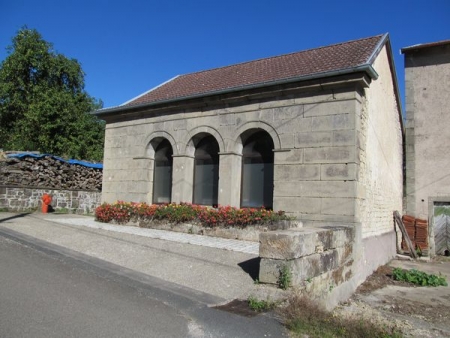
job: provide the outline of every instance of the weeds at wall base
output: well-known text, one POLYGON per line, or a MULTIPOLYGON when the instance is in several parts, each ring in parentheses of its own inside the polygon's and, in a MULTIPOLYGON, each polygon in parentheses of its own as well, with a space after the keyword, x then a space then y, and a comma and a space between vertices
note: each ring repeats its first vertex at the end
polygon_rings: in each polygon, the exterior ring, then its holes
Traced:
POLYGON ((292 273, 288 265, 283 265, 280 270, 278 281, 278 285, 281 289, 286 290, 291 286, 292 278, 292 273))
POLYGON ((284 325, 292 332, 294 336, 305 337, 303 336, 320 338, 343 337, 359 337, 363 338, 370 337, 397 338, 403 337, 402 332, 395 327, 383 327, 371 322, 370 320, 362 319, 345 319, 335 316, 331 313, 321 308, 317 303, 301 294, 293 293, 288 298, 285 304, 276 310, 284 325))
POLYGON ((255 297, 251 296, 248 299, 248 304, 250 309, 257 312, 262 312, 271 310, 275 308, 277 304, 275 302, 268 300, 259 300, 255 297))

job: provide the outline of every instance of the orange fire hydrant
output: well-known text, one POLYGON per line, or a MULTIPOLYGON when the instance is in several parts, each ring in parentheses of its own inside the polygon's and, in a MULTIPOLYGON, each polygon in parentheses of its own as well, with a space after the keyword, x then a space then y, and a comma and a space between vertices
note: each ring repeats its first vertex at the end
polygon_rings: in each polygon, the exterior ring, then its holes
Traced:
POLYGON ((52 201, 52 197, 50 195, 46 194, 45 193, 42 197, 42 213, 47 213, 48 211, 48 207, 52 201))

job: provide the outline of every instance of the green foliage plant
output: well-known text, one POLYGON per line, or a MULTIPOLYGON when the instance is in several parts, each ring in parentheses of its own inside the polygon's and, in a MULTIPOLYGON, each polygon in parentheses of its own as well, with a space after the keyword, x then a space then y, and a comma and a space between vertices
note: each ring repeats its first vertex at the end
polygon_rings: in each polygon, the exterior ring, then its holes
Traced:
POLYGON ((420 247, 421 246, 417 246, 416 251, 416 253, 418 257, 422 257, 423 255, 423 253, 420 247))
POLYGON ((278 285, 281 289, 286 290, 291 286, 292 280, 292 273, 288 265, 285 264, 280 268, 278 281, 278 285))
POLYGON ((0 64, 0 143, 4 150, 30 150, 53 154, 64 157, 98 161, 103 160, 104 123, 89 113, 102 107, 102 102, 91 97, 85 90, 84 73, 79 62, 55 51, 51 43, 44 40, 38 31, 23 26, 12 40, 12 45, 6 48, 8 55, 0 64))
POLYGON ((250 309, 257 312, 261 312, 268 311, 274 308, 275 308, 276 304, 275 302, 268 300, 259 300, 255 297, 251 295, 248 299, 248 304, 250 309))
POLYGON ((393 271, 393 276, 394 280, 402 281, 414 284, 420 286, 430 286, 434 287, 441 286, 447 286, 448 284, 446 280, 445 276, 439 275, 439 276, 432 274, 428 274, 422 271, 416 270, 417 269, 406 270, 399 268, 395 268, 393 271))
POLYGON ((160 219, 164 219, 171 223, 180 223, 193 221, 196 217, 196 209, 187 204, 180 204, 170 203, 172 204, 163 205, 156 209, 155 218, 160 219))

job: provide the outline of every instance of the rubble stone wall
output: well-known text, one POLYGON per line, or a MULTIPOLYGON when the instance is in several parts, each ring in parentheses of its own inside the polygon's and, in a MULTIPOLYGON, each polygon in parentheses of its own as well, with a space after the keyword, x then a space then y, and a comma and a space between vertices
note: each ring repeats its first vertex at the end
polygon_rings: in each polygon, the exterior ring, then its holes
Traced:
POLYGON ((14 187, 0 186, 0 208, 9 210, 10 211, 31 211, 39 209, 42 204, 42 196, 45 194, 52 196, 52 201, 51 206, 55 211, 62 210, 72 213, 81 214, 90 214, 94 213, 96 207, 100 206, 101 196, 101 192, 89 191, 76 191, 52 189, 27 188, 23 187, 14 187))

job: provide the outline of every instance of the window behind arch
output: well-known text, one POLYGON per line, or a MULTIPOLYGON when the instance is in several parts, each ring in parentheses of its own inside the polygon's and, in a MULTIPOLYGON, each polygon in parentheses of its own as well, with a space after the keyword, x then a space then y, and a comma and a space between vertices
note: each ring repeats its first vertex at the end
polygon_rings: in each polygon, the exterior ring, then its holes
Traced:
POLYGON ((199 141, 196 147, 195 153, 194 174, 194 190, 193 203, 203 205, 217 205, 218 201, 218 190, 219 168, 219 147, 217 141, 211 136, 206 136, 199 141))
POLYGON ((269 134, 264 131, 260 131, 253 134, 247 138, 243 145, 241 200, 241 207, 259 207, 263 206, 271 210, 273 206, 273 190, 274 156, 273 152, 274 144, 269 134))
POLYGON ((153 191, 153 203, 157 204, 160 203, 171 203, 172 181, 173 157, 172 159, 173 151, 170 142, 167 140, 162 140, 155 149, 154 168, 153 191))

